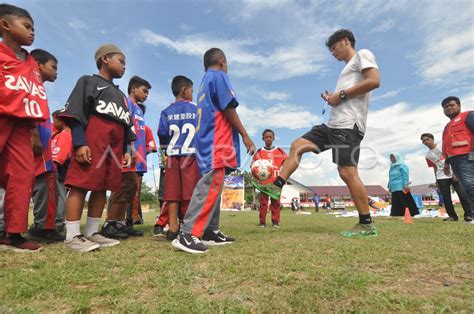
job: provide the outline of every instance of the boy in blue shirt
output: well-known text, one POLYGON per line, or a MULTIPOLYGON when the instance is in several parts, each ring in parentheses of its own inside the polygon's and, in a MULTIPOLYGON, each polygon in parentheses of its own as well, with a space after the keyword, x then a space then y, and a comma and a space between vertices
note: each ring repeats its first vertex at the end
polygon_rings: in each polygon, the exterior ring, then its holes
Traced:
POLYGON ((197 108, 198 116, 195 140, 197 161, 202 176, 195 188, 188 209, 184 218, 184 222, 177 239, 173 240, 172 246, 189 253, 203 253, 207 251, 207 246, 203 241, 210 245, 219 245, 231 243, 236 241, 222 233, 219 229, 220 199, 224 181, 225 169, 237 169, 240 165, 240 157, 239 134, 240 134, 249 154, 254 154, 255 146, 244 128, 236 111, 238 104, 236 97, 227 75, 228 68, 225 54, 219 48, 210 48, 204 55, 204 67, 206 72, 199 87, 197 108))
POLYGON ((177 236, 179 227, 178 222, 178 208, 183 215, 186 211, 193 193, 194 188, 200 177, 200 175, 195 156, 196 150, 194 140, 196 125, 197 110, 196 105, 192 102, 193 92, 193 83, 189 78, 182 76, 175 76, 172 81, 172 90, 173 94, 176 98, 175 102, 171 104, 161 112, 158 133, 161 148, 165 149, 166 159, 166 170, 164 176, 164 189, 163 200, 167 202, 169 217, 169 229, 166 235, 167 240, 173 241, 177 236))

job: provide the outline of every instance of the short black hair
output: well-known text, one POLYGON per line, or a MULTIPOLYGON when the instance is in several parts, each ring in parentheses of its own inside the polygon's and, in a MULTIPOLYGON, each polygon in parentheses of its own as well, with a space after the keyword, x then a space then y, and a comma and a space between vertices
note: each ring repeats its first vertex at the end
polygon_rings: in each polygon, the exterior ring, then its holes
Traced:
POLYGON ((145 86, 149 89, 151 89, 152 88, 150 83, 144 79, 140 77, 135 75, 130 79, 128 87, 128 94, 130 94, 132 89, 135 87, 140 88, 138 87, 145 86))
POLYGON ((175 97, 177 97, 180 93, 181 89, 184 87, 189 87, 193 86, 193 81, 188 78, 184 76, 180 75, 173 77, 173 79, 171 85, 172 92, 175 97))
POLYGON ((31 51, 30 54, 37 62, 44 65, 45 64, 49 61, 51 60, 57 63, 58 63, 57 58, 53 55, 47 51, 42 49, 35 49, 31 51))
POLYGON ((430 133, 423 133, 420 138, 421 140, 425 137, 426 137, 430 138, 434 140, 434 135, 430 133))
POLYGON ((330 49, 334 44, 347 37, 351 44, 352 48, 355 48, 355 44, 356 40, 351 30, 345 29, 339 29, 330 36, 326 42, 326 46, 330 49))
POLYGON ((18 17, 29 18, 34 23, 33 19, 27 10, 24 9, 16 6, 4 3, 3 3, 1 4, 0 5, 0 18, 3 18, 9 16, 14 16, 18 17))
POLYGON ((275 136, 275 132, 273 130, 269 129, 265 129, 262 134, 262 137, 264 137, 265 133, 270 132, 268 133, 272 133, 273 136, 275 136))
POLYGON ((217 48, 211 48, 205 52, 203 60, 204 62, 204 67, 206 71, 210 66, 217 65, 221 58, 226 58, 225 54, 224 53, 221 49, 217 48))
POLYGON ((461 105, 461 103, 459 98, 455 96, 449 96, 444 99, 443 100, 441 103, 442 107, 443 107, 448 103, 451 101, 455 101, 460 107, 461 105))

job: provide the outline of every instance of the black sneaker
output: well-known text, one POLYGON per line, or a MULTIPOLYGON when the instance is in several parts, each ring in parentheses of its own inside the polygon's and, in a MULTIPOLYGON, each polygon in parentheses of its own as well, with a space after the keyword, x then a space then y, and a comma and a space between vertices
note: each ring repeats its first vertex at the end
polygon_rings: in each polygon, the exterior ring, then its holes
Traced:
POLYGON ((161 237, 165 236, 165 234, 164 227, 163 227, 160 225, 155 225, 153 231, 154 236, 157 237, 161 237))
POLYGON ((173 247, 191 254, 199 254, 207 252, 207 247, 200 239, 196 237, 191 234, 183 233, 181 232, 176 239, 172 241, 172 243, 173 247))
POLYGON ((134 229, 133 225, 127 225, 126 227, 125 225, 124 231, 129 235, 127 236, 136 237, 140 237, 144 236, 144 233, 142 231, 135 229, 134 229))
POLYGON ((442 220, 445 221, 454 221, 452 222, 457 221, 458 221, 458 218, 449 217, 442 220))
POLYGON ((468 215, 464 216, 464 221, 469 224, 472 224, 473 222, 473 217, 468 215))
POLYGON ((66 236, 66 228, 64 224, 61 224, 56 226, 56 230, 59 234, 65 238, 66 236))
POLYGON ((54 230, 48 230, 47 237, 49 239, 53 242, 60 242, 65 240, 65 235, 60 234, 57 230, 53 229, 54 230))
POLYGON ((266 224, 264 224, 260 223, 259 226, 259 227, 264 228, 266 227, 266 224))
POLYGON ((166 233, 166 240, 171 241, 175 240, 177 238, 179 234, 179 230, 175 232, 173 232, 170 230, 169 229, 166 233))
POLYGON ((272 223, 272 227, 275 228, 280 228, 280 224, 278 223, 272 223))
POLYGON ((227 236, 224 234, 219 230, 217 232, 211 231, 206 230, 203 235, 202 239, 205 244, 210 246, 217 245, 221 245, 230 244, 235 242, 235 239, 227 236))
MULTIPOLYGON (((33 225, 28 229, 26 237, 31 240, 38 242, 49 244, 55 242, 55 241, 49 238, 49 234, 51 230, 43 229, 39 228, 35 225, 33 225)), ((60 240, 58 241, 63 241, 64 239, 60 240)))
POLYGON ((134 229, 132 221, 127 221, 126 225, 124 229, 124 230, 129 236, 136 237, 141 237, 145 234, 142 231, 134 229))
POLYGON ((129 237, 129 235, 126 231, 124 226, 120 224, 119 224, 115 221, 108 221, 103 225, 100 233, 106 237, 108 238, 117 239, 125 239, 129 237))

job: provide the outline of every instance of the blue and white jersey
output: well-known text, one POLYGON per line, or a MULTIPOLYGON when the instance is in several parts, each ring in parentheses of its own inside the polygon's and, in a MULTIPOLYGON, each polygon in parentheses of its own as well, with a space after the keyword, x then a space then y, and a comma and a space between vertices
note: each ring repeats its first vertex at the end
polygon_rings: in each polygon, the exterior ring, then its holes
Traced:
POLYGON ((196 131, 197 117, 197 107, 192 101, 178 101, 171 104, 161 112, 160 120, 158 130, 158 134, 160 146, 166 148, 166 156, 186 156, 195 155, 196 152, 194 139, 196 131))

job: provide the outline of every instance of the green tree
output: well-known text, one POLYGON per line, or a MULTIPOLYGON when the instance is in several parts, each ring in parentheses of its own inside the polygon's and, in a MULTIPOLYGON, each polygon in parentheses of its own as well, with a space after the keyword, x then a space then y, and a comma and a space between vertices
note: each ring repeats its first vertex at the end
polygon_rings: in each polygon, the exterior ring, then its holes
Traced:
POLYGON ((151 204, 154 203, 158 203, 158 197, 156 193, 152 191, 152 188, 147 185, 146 182, 143 181, 141 187, 141 195, 140 200, 142 204, 145 203, 151 204))

